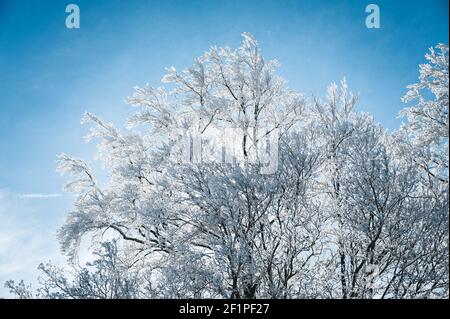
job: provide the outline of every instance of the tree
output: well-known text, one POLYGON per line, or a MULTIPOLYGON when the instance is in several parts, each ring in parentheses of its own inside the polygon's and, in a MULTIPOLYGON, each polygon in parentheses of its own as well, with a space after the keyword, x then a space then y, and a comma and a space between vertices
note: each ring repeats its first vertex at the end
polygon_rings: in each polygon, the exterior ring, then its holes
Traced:
MULTIPOLYGON (((8 281, 5 286, 22 299, 38 298, 55 299, 127 299, 144 297, 146 292, 142 283, 145 282, 145 275, 130 269, 121 261, 118 255, 117 244, 115 240, 111 242, 103 242, 93 253, 97 258, 91 263, 77 270, 73 276, 67 275, 67 270, 47 264, 40 264, 39 267, 45 277, 40 277, 41 286, 34 294, 30 286, 26 287, 23 281, 16 284, 12 281, 8 281)), ((151 295, 147 291, 147 296, 151 295)))
POLYGON ((301 95, 285 88, 284 81, 273 73, 278 63, 274 61, 265 62, 255 39, 244 33, 243 46, 234 51, 227 48, 213 48, 203 56, 195 60, 194 66, 179 73, 172 67, 162 81, 175 85, 172 91, 147 87, 137 89, 128 102, 142 109, 128 120, 129 126, 146 125, 150 127, 150 135, 144 135, 137 131, 126 135, 91 114, 86 114, 84 121, 95 125, 87 138, 100 138, 99 156, 111 173, 111 179, 106 187, 100 188, 87 164, 82 160, 61 155, 59 169, 77 176, 67 187, 79 192, 74 211, 70 213, 60 233, 63 249, 74 258, 81 238, 90 232, 96 237, 106 232, 116 233, 122 240, 131 243, 126 246, 128 254, 133 250, 136 257, 130 263, 153 259, 165 281, 172 278, 165 288, 172 287, 173 291, 163 294, 190 297, 219 296, 229 298, 252 298, 257 296, 286 297, 303 294, 297 284, 299 276, 312 277, 310 262, 321 253, 321 211, 309 201, 310 176, 314 175, 318 153, 309 147, 306 137, 290 129, 300 124, 305 102, 301 95), (238 141, 232 154, 239 163, 213 163, 205 150, 213 152, 217 145, 208 132, 237 130, 238 141), (278 149, 276 161, 280 160, 276 174, 261 174, 266 163, 261 160, 266 154, 265 146, 278 149), (201 135, 200 154, 188 150, 188 164, 183 160, 182 137, 190 134, 193 141, 195 132, 201 135), (278 133, 272 145, 264 144, 269 135, 278 133), (195 263, 196 267, 187 267, 186 263, 195 263), (200 285, 193 288, 193 280, 200 285))
POLYGON ((448 162, 449 158, 448 145, 449 76, 448 69, 449 65, 448 46, 440 43, 425 56, 428 63, 419 66, 419 82, 408 86, 408 91, 402 100, 406 103, 416 102, 416 104, 405 108, 399 113, 408 120, 394 135, 395 143, 392 148, 398 157, 417 171, 416 178, 416 185, 410 200, 410 220, 406 237, 419 237, 414 246, 410 241, 401 262, 396 269, 399 273, 392 276, 395 281, 394 297, 448 297, 449 270, 448 239, 449 216, 448 197, 449 193, 448 182, 448 162))
POLYGON ((419 78, 420 82, 408 86, 408 91, 403 98, 404 103, 413 102, 417 104, 405 108, 399 113, 408 119, 408 123, 402 127, 402 134, 408 135, 404 139, 404 143, 409 146, 410 151, 416 159, 417 164, 424 169, 429 176, 441 182, 448 184, 448 161, 449 155, 448 151, 449 125, 449 68, 449 54, 448 45, 440 44, 434 48, 430 48, 430 53, 425 55, 428 63, 420 65, 419 70, 420 74, 419 78))
POLYGON ((448 298, 448 174, 444 172, 448 165, 448 132, 448 91, 448 51, 443 44, 426 56, 430 64, 421 67, 421 83, 410 86, 406 100, 419 100, 418 104, 404 110, 409 122, 391 134, 377 124, 369 114, 355 112, 357 98, 348 90, 345 78, 340 85, 331 84, 325 102, 317 98, 311 103, 301 94, 287 88, 285 81, 276 75, 277 61, 264 61, 258 42, 250 35, 244 32, 242 46, 235 50, 213 47, 181 73, 171 66, 163 78, 166 88, 136 87, 128 103, 140 109, 127 120, 128 131, 123 131, 87 112, 82 121, 92 125, 87 140, 98 139, 98 156, 108 173, 107 183, 99 183, 86 161, 63 154, 59 156, 59 171, 73 176, 65 188, 78 196, 58 234, 62 249, 76 270, 71 276, 63 269, 48 265, 40 265, 45 277, 36 294, 23 283, 8 282, 7 286, 19 297, 67 298, 448 298), (91 241, 97 260, 76 269, 77 252, 83 239, 91 241), (419 91, 428 87, 436 97, 428 101, 419 91))

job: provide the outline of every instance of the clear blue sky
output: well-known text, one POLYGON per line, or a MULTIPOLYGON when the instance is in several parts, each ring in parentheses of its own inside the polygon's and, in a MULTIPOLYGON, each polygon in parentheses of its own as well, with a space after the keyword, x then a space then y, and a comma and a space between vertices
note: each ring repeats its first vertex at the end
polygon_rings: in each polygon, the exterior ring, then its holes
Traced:
POLYGON ((358 110, 372 113, 377 121, 392 130, 398 126, 397 112, 402 108, 400 99, 405 92, 405 86, 417 80, 418 65, 429 47, 441 42, 448 44, 448 0, 337 1, 263 0, 120 1, 116 0, 0 0, 0 287, 6 279, 33 278, 37 262, 58 259, 58 246, 55 240, 55 229, 62 224, 65 212, 70 208, 72 197, 62 194, 63 179, 55 173, 56 155, 63 152, 92 159, 94 145, 86 145, 81 137, 87 132, 78 122, 86 109, 119 125, 131 111, 122 100, 131 93, 134 86, 149 83, 157 87, 166 67, 173 65, 179 69, 188 65, 212 45, 238 46, 241 41, 240 33, 248 31, 257 37, 266 58, 277 58, 283 64, 279 72, 288 82, 290 87, 306 94, 324 96, 327 85, 345 76, 352 91, 360 94, 358 110), (381 29, 366 29, 365 24, 365 6, 370 3, 378 3, 381 13, 381 29), (78 4, 81 11, 81 28, 69 30, 65 26, 65 7, 70 3, 78 4))

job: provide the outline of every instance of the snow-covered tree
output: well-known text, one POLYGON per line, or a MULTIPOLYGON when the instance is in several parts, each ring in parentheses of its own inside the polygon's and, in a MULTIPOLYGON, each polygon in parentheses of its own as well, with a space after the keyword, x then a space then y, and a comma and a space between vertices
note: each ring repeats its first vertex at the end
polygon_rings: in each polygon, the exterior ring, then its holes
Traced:
POLYGON ((31 286, 26 286, 22 280, 17 284, 13 281, 8 281, 5 286, 10 289, 12 293, 23 299, 37 298, 56 299, 124 299, 149 297, 150 295, 146 288, 145 283, 147 279, 144 273, 129 268, 120 258, 118 253, 116 240, 111 242, 103 242, 99 247, 94 250, 93 255, 97 257, 93 262, 89 262, 86 266, 78 269, 74 272, 67 272, 67 269, 54 266, 50 264, 40 264, 39 268, 44 276, 39 277, 41 285, 36 292, 32 291, 31 286))
POLYGON ((448 296, 449 272, 448 266, 449 262, 448 247, 449 242, 448 231, 449 224, 448 205, 449 187, 448 183, 449 155, 448 133, 449 129, 449 57, 448 45, 440 44, 434 48, 430 48, 430 53, 424 55, 428 63, 419 66, 420 82, 408 86, 408 91, 402 101, 411 105, 403 109, 400 114, 407 118, 407 122, 394 134, 395 142, 392 147, 398 158, 406 165, 417 171, 415 180, 416 184, 409 201, 409 219, 405 225, 405 234, 404 238, 408 238, 408 242, 402 253, 402 261, 398 264, 392 283, 395 287, 393 297, 437 297, 448 296), (416 242, 411 244, 411 239, 416 242))
POLYGON ((321 253, 321 224, 323 220, 319 207, 310 201, 312 176, 316 173, 318 151, 310 148, 307 134, 301 134, 293 128, 301 126, 305 101, 301 95, 286 88, 284 81, 275 74, 276 61, 266 61, 262 58, 258 44, 252 36, 244 33, 242 46, 236 50, 213 47, 182 73, 170 67, 163 81, 172 85, 172 89, 137 88, 128 101, 141 109, 127 121, 129 127, 144 126, 143 130, 125 134, 91 114, 86 114, 83 121, 95 124, 87 138, 100 138, 99 157, 110 172, 111 180, 102 188, 85 162, 65 155, 60 156, 60 170, 77 176, 66 187, 79 193, 74 210, 59 233, 64 251, 74 258, 81 239, 88 234, 100 239, 105 232, 114 233, 126 243, 123 249, 133 257, 130 263, 158 265, 155 276, 161 278, 165 296, 198 297, 252 298, 257 296, 276 297, 303 296, 301 284, 313 277, 312 261, 321 253), (227 142, 233 145, 234 162, 221 161, 220 144, 210 137, 220 130, 224 138, 230 130, 236 132, 238 140, 227 142), (268 148, 276 155, 277 170, 268 174, 261 173, 264 166, 273 164, 266 161, 268 148), (183 149, 185 136, 191 136, 191 148, 183 149), (195 132, 201 137, 200 146, 196 149, 195 132), (211 160, 211 154, 219 151, 215 162, 211 160), (275 136, 269 146, 268 139, 271 134, 275 136))
POLYGON ((97 156, 108 173, 107 182, 100 182, 86 161, 63 154, 59 156, 58 171, 73 176, 65 188, 78 196, 58 234, 62 249, 76 270, 72 273, 50 265, 40 266, 45 276, 36 294, 23 283, 8 282, 7 287, 20 298, 433 298, 448 297, 448 67, 448 48, 440 45, 427 56, 429 64, 421 66, 420 83, 410 86, 405 101, 419 101, 403 111, 409 121, 394 134, 384 130, 369 114, 355 112, 357 97, 351 94, 344 79, 340 86, 331 84, 325 102, 315 97, 311 104, 303 95, 288 88, 284 80, 275 74, 279 63, 263 59, 257 40, 245 32, 239 49, 213 47, 182 72, 170 67, 163 79, 165 87, 137 86, 127 103, 139 109, 126 122, 127 130, 121 130, 90 113, 85 114, 82 122, 91 125, 87 140, 99 140, 97 156), (77 254, 83 240, 89 240, 98 258, 84 267, 77 267, 77 254), (424 88, 431 90, 434 99, 423 93, 424 88))
POLYGON ((417 164, 424 169, 429 176, 441 182, 448 184, 448 168, 449 148, 448 144, 449 134, 449 50, 447 45, 439 44, 434 48, 430 48, 430 52, 425 56, 428 63, 420 65, 419 72, 420 70, 419 82, 408 86, 408 90, 406 94, 403 98, 403 102, 413 104, 403 109, 400 114, 408 119, 407 123, 402 128, 402 134, 406 135, 404 143, 409 144, 409 148, 416 160, 417 164))

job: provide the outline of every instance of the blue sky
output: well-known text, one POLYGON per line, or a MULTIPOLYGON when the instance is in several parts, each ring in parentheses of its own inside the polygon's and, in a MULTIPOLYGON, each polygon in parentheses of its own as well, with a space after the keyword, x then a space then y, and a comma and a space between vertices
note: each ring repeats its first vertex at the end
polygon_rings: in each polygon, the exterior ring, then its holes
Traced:
MULTIPOLYGON (((85 144, 82 138, 87 128, 79 124, 82 114, 87 110, 120 126, 131 110, 123 101, 131 93, 134 86, 148 83, 158 87, 165 68, 173 65, 179 69, 188 65, 212 45, 237 47, 241 41, 240 33, 247 31, 256 36, 266 58, 276 58, 283 64, 278 73, 288 81, 290 87, 308 95, 324 96, 328 84, 346 77, 351 90, 360 94, 358 110, 372 113, 377 121, 393 130, 400 124, 396 114, 403 107, 400 99, 405 92, 405 86, 417 80, 418 65, 429 47, 441 42, 448 43, 448 0, 339 1, 261 0, 122 1, 114 0, 0 0, 0 285, 7 279, 31 279, 37 275, 36 267, 39 262, 49 260, 62 261, 55 238, 56 228, 62 224, 65 212, 70 209, 72 197, 62 193, 63 178, 55 173, 56 155, 63 152, 92 160, 94 145, 85 144), (81 13, 81 28, 69 30, 65 26, 65 7, 70 3, 78 3, 81 13), (381 29, 365 28, 365 6, 375 2, 381 10, 381 29)), ((0 295, 6 293, 0 286, 0 295)))

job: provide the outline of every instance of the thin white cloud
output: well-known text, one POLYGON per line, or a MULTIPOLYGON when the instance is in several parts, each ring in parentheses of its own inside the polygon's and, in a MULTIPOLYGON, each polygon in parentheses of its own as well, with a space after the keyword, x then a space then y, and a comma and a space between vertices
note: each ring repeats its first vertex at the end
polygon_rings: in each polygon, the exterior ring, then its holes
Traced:
POLYGON ((56 236, 56 231, 62 224, 63 219, 61 215, 64 209, 60 202, 56 203, 50 199, 64 195, 49 193, 42 194, 36 193, 13 193, 0 190, 0 297, 12 297, 4 286, 6 281, 11 279, 17 281, 23 279, 27 282, 37 286, 37 279, 41 274, 37 269, 38 263, 51 261, 58 266, 64 264, 65 258, 60 252, 60 248, 56 236))
POLYGON ((55 193, 51 194, 47 194, 31 193, 28 193, 24 194, 17 194, 18 199, 19 198, 34 199, 40 199, 55 198, 60 197, 63 195, 61 194, 55 193))

